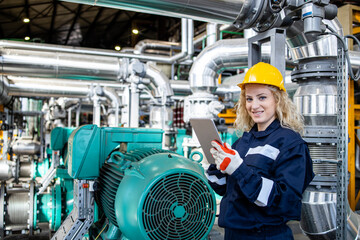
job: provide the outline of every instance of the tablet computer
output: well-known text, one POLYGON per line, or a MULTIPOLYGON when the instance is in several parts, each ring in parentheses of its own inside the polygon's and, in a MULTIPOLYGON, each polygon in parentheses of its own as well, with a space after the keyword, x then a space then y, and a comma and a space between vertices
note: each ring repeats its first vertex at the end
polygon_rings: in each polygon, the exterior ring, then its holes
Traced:
POLYGON ((220 142, 222 145, 222 142, 217 129, 212 119, 204 118, 191 118, 190 120, 191 126, 192 126, 205 155, 205 156, 210 164, 215 164, 215 160, 210 152, 211 147, 212 149, 211 141, 216 140, 220 142))

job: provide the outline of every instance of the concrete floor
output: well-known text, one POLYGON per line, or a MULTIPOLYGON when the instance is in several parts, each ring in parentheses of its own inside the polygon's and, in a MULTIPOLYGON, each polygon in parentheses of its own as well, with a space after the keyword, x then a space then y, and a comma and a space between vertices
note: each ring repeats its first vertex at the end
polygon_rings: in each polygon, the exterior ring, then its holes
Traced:
MULTIPOLYGON (((292 221, 288 223, 289 226, 293 232, 294 240, 309 240, 309 238, 305 235, 302 232, 300 228, 299 223, 298 221, 292 221)), ((217 218, 213 227, 208 237, 209 240, 223 240, 224 238, 224 229, 219 227, 217 224, 217 218)))

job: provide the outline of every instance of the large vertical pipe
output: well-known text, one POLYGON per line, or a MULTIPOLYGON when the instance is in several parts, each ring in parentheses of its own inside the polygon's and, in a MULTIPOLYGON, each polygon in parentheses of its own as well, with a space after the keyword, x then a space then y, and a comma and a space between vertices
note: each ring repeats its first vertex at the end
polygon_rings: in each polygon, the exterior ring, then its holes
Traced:
POLYGON ((214 23, 208 23, 206 26, 206 46, 209 46, 215 43, 218 39, 218 24, 214 23))

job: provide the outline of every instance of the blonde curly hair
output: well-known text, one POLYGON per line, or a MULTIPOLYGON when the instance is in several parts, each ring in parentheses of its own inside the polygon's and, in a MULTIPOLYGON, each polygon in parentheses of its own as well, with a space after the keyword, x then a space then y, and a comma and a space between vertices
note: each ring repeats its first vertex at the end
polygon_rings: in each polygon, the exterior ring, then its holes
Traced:
MULTIPOLYGON (((303 117, 297 110, 295 105, 289 97, 287 92, 279 90, 279 88, 270 85, 266 85, 273 95, 275 99, 276 105, 276 118, 279 120, 282 127, 290 128, 296 132, 302 134, 304 126, 304 122, 303 117)), ((246 109, 246 89, 241 91, 239 100, 235 106, 237 116, 233 126, 238 130, 243 131, 249 131, 254 126, 254 122, 248 113, 246 109)))

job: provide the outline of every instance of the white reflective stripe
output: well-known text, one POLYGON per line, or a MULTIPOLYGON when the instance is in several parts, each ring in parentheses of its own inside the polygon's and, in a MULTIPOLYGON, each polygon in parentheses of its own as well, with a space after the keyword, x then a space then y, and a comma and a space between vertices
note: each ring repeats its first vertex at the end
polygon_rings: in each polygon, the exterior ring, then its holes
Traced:
POLYGON ((260 154, 267 157, 272 159, 275 160, 279 154, 280 153, 279 149, 276 148, 270 145, 267 144, 263 146, 259 146, 254 148, 250 148, 245 156, 255 154, 260 154))
POLYGON ((215 183, 219 185, 225 185, 226 183, 226 177, 222 177, 221 179, 218 179, 218 177, 214 175, 209 175, 206 173, 207 178, 210 182, 215 183))
POLYGON ((267 206, 268 201, 271 191, 273 187, 274 182, 272 180, 262 177, 262 187, 260 191, 257 199, 255 202, 256 205, 263 207, 267 206))

